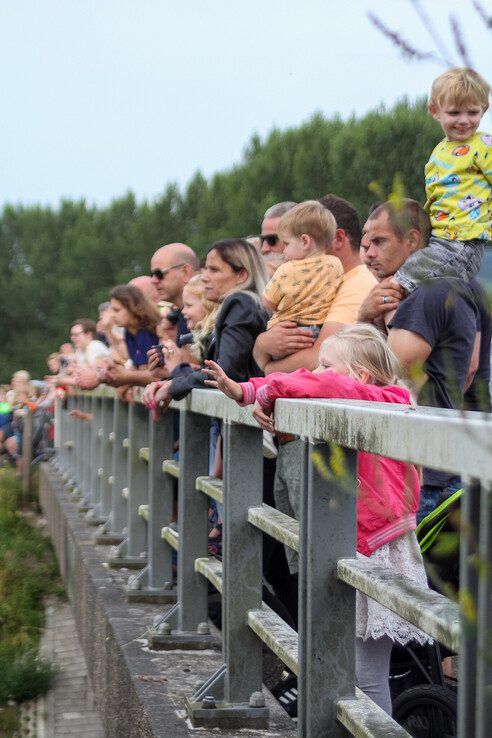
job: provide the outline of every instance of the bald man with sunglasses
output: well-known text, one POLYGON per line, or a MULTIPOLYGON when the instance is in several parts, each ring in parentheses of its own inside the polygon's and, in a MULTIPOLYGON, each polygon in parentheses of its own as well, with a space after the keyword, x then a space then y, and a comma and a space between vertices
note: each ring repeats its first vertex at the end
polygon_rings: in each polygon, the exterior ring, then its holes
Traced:
POLYGON ((153 284, 159 295, 159 299, 174 304, 181 309, 183 303, 182 296, 183 288, 199 269, 199 261, 194 251, 185 244, 176 242, 168 244, 159 248, 152 257, 150 267, 150 274, 153 284))

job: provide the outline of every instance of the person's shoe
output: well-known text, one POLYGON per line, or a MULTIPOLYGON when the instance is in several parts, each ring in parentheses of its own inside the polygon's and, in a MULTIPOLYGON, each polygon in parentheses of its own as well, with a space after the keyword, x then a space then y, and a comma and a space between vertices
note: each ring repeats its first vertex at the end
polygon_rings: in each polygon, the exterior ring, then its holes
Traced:
POLYGON ((279 683, 271 690, 272 694, 288 714, 291 718, 296 718, 298 713, 298 700, 297 677, 293 674, 289 672, 288 675, 281 679, 279 683))

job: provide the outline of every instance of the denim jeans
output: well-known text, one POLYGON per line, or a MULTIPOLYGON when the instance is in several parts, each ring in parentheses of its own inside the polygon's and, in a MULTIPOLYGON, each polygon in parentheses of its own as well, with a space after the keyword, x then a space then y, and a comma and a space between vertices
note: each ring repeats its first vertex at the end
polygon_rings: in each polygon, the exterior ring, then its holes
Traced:
POLYGON ((431 236, 428 246, 417 250, 410 256, 395 274, 396 281, 409 293, 413 291, 431 279, 446 277, 454 277, 467 282, 478 274, 487 241, 480 239, 476 239, 469 241, 453 241, 431 236))
POLYGON ((434 510, 451 495, 462 487, 461 481, 458 479, 452 482, 449 485, 442 487, 431 485, 424 485, 421 487, 419 508, 417 514, 417 524, 434 510))

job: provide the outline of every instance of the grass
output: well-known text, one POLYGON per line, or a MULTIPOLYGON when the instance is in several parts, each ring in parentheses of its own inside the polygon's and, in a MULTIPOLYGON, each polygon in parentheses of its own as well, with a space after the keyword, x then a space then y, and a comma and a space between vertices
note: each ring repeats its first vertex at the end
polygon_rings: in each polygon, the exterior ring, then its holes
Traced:
POLYGON ((15 719, 11 704, 34 698, 48 690, 54 673, 53 665, 38 656, 39 643, 44 623, 44 611, 43 598, 48 595, 61 595, 63 591, 54 554, 48 539, 21 515, 21 489, 20 482, 9 468, 1 468, 0 473, 0 675, 0 735, 12 735, 12 723, 15 719))

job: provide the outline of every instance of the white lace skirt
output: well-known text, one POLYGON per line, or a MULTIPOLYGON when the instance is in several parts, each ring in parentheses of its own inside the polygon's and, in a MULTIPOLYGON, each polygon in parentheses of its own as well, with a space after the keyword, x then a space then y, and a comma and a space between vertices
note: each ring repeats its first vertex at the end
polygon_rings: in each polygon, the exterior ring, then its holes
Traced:
MULTIPOLYGON (((416 641, 421 645, 433 641, 430 637, 418 628, 361 592, 356 591, 356 636, 364 640, 371 638, 376 640, 385 635, 401 645, 405 645, 411 641, 416 641)), ((413 531, 395 539, 374 551, 370 557, 373 562, 386 567, 411 579, 427 586, 427 578, 419 546, 413 531)))

